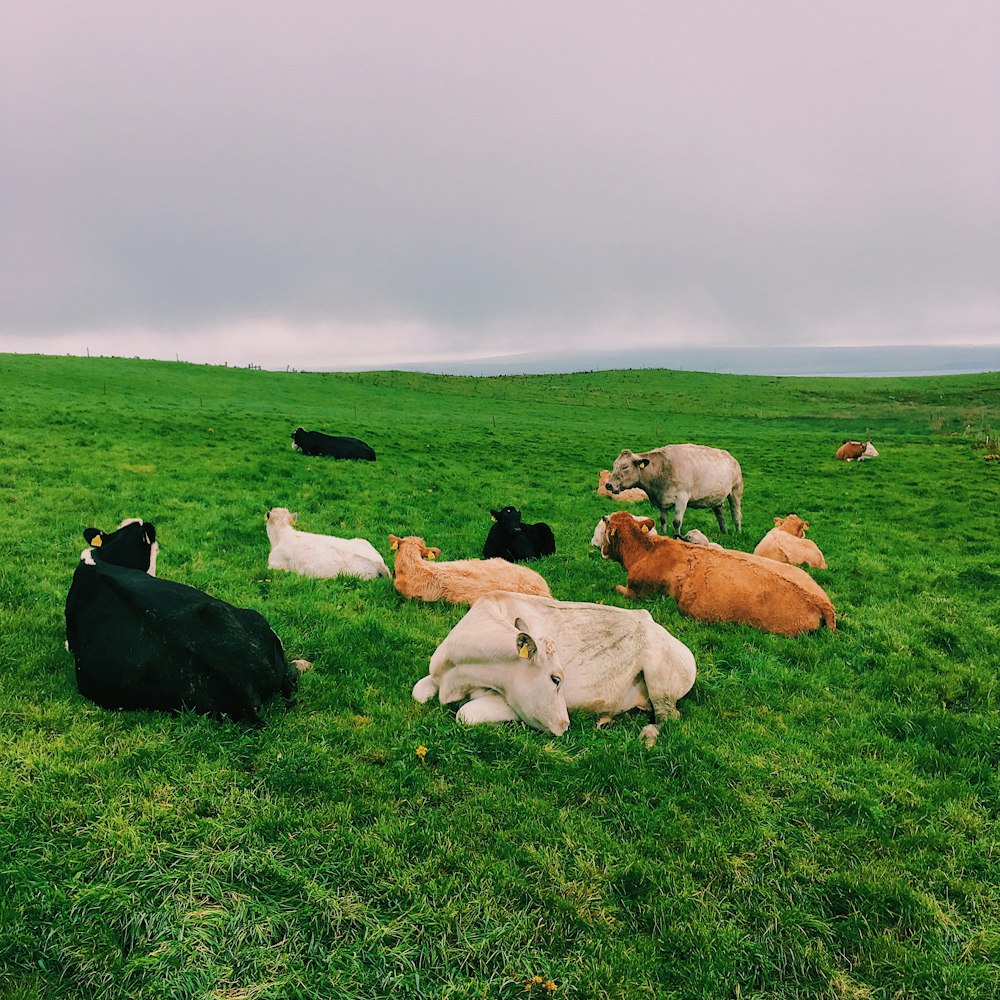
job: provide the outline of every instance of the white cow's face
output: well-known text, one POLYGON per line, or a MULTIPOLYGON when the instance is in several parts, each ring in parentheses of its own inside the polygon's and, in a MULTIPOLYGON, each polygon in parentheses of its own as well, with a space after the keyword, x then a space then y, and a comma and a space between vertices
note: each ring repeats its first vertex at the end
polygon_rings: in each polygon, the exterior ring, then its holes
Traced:
POLYGON ((547 638, 533 639, 519 617, 514 624, 516 629, 488 661, 458 663, 442 676, 439 694, 442 703, 448 703, 471 697, 475 699, 491 691, 501 697, 517 717, 533 728, 559 736, 569 727, 569 716, 562 690, 564 671, 554 642, 547 638))
POLYGON ((564 672, 555 643, 549 638, 540 638, 537 643, 526 631, 522 619, 517 619, 514 626, 522 630, 516 636, 517 660, 505 673, 502 693, 509 706, 525 723, 537 729, 560 736, 569 728, 569 716, 562 690, 564 672))
MULTIPOLYGON (((603 558, 608 558, 604 550, 607 540, 607 515, 596 524, 591 544, 601 549, 603 558)), ((650 519, 641 517, 637 515, 629 514, 637 521, 649 521, 650 519)), ((655 526, 648 528, 647 534, 657 534, 655 526)), ((707 537, 704 542, 708 542, 707 537)))
POLYGON ((609 478, 606 484, 608 490, 614 494, 626 489, 640 486, 641 471, 649 465, 649 459, 636 455, 628 449, 623 449, 615 461, 609 478))

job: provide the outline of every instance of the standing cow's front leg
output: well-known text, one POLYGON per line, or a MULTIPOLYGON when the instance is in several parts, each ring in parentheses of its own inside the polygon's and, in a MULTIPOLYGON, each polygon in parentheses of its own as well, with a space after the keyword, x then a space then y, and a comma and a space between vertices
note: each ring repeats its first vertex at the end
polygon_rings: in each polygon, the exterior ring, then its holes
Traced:
MULTIPOLYGON (((680 536, 683 519, 689 499, 688 495, 682 493, 677 496, 674 505, 674 510, 673 525, 675 537, 680 536)), ((662 527, 665 532, 666 526, 665 519, 662 527)))
POLYGON ((459 709, 456 717, 459 722, 469 725, 510 721, 519 721, 519 717, 508 704, 499 694, 487 693, 469 701, 459 709))

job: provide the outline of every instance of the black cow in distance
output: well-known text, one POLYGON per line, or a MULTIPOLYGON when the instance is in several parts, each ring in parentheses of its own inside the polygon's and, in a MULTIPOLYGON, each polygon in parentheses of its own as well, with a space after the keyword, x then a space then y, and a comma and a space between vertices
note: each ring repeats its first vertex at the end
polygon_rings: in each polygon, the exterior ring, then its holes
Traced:
POLYGON ((318 431, 307 431, 300 427, 292 433, 292 449, 300 451, 305 455, 331 457, 337 459, 352 459, 370 461, 376 461, 376 453, 367 443, 354 437, 329 435, 318 431))

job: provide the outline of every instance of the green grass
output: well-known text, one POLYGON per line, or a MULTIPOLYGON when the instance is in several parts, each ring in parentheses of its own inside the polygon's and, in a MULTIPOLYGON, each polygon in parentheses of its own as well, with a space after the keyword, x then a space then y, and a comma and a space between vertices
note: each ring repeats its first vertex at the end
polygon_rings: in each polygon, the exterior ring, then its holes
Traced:
MULTIPOLYGON (((393 373, 287 374, 125 360, 0 356, 0 933, 0 995, 10 998, 548 997, 535 975, 557 984, 556 998, 681 997, 994 998, 1000 988, 1000 914, 998 661, 1000 657, 1000 470, 966 429, 1000 424, 1000 376, 868 380, 761 378, 653 371, 484 379, 393 373), (641 602, 697 655, 699 680, 651 751, 638 740, 645 719, 633 714, 602 733, 581 713, 561 740, 518 726, 460 728, 446 707, 414 703, 409 690, 463 609, 404 602, 387 581, 312 581, 268 570, 263 512, 276 504, 298 511, 303 530, 369 538, 387 556, 387 534, 421 534, 447 558, 477 556, 489 526, 488 508, 510 503, 554 526, 559 552, 538 564, 557 598, 627 604, 613 589, 624 573, 588 546, 595 521, 615 506, 593 491, 619 450, 690 440, 730 449, 745 470, 744 533, 725 542, 750 551, 780 513, 805 517, 831 568, 814 574, 837 606, 839 630, 795 639, 684 620, 668 598, 641 602), (107 528, 138 514, 155 522, 161 543, 159 573, 265 614, 292 656, 315 660, 293 709, 270 705, 262 732, 199 717, 105 712, 79 697, 64 642, 63 603, 88 524, 107 528), (298 424, 363 437, 379 452, 378 463, 333 463, 292 454, 288 435, 298 424), (869 432, 882 458, 841 464, 831 457, 842 440, 869 432)), ((719 538, 711 511, 689 511, 684 523, 719 538)))

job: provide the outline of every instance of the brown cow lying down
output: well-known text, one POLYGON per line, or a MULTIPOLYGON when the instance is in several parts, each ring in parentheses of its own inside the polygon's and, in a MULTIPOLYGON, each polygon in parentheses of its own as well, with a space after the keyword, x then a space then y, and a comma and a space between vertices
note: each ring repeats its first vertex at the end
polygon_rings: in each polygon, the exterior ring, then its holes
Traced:
POLYGON ((652 519, 636 519, 627 512, 619 511, 605 517, 606 529, 602 555, 623 564, 628 574, 628 587, 617 586, 618 592, 633 598, 663 590, 673 597, 682 613, 703 621, 745 623, 770 632, 792 636, 820 628, 824 624, 835 630, 835 610, 824 590, 801 569, 738 551, 713 549, 647 533, 653 525, 652 519))
POLYGON ((610 470, 602 470, 599 474, 599 485, 597 491, 598 495, 605 496, 620 502, 637 502, 646 501, 648 497, 645 491, 639 487, 633 488, 625 489, 616 494, 611 493, 608 489, 606 484, 611 475, 610 470))
POLYGON ((794 514, 789 514, 786 518, 774 517, 775 527, 768 532, 754 550, 755 555, 794 565, 806 565, 818 568, 827 568, 827 564, 821 551, 815 543, 803 536, 809 526, 809 522, 804 521, 794 514))
POLYGON ((432 562, 440 553, 440 549, 427 547, 423 539, 415 536, 401 538, 389 534, 390 548, 396 552, 394 586, 405 598, 429 601, 443 600, 455 603, 471 604, 487 593, 499 590, 548 597, 552 595, 543 577, 535 571, 501 558, 471 559, 438 563, 432 562))
POLYGON ((835 458, 846 461, 862 461, 873 458, 878 457, 879 454, 870 441, 865 442, 855 441, 845 441, 836 453, 835 458))

